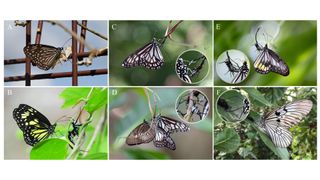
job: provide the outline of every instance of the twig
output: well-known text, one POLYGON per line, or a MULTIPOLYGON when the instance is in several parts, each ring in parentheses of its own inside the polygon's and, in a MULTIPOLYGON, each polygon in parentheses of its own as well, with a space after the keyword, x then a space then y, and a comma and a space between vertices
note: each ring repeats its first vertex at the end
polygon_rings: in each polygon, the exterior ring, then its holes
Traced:
POLYGON ((83 28, 97 36, 103 39, 108 40, 108 38, 104 36, 99 33, 98 33, 93 30, 92 30, 89 28, 81 24, 77 21, 77 25, 83 28))
POLYGON ((85 151, 82 156, 83 157, 85 157, 88 153, 92 147, 95 141, 98 134, 102 129, 102 128, 104 125, 106 120, 105 113, 104 111, 103 115, 104 114, 100 119, 96 126, 95 130, 91 139, 85 151))
POLYGON ((95 48, 94 48, 89 44, 81 37, 80 38, 77 34, 70 30, 61 23, 58 21, 49 20, 45 20, 45 22, 48 22, 54 25, 58 25, 60 27, 68 33, 73 37, 75 38, 87 47, 90 51, 94 51, 95 48))
POLYGON ((147 97, 148 101, 149 108, 150 112, 152 115, 153 118, 155 115, 152 108, 150 97, 147 89, 145 88, 144 87, 144 91, 147 97))
POLYGON ((187 120, 189 123, 192 116, 193 99, 193 90, 191 90, 189 95, 188 98, 189 98, 188 105, 189 103, 186 114, 184 118, 186 120, 187 120))

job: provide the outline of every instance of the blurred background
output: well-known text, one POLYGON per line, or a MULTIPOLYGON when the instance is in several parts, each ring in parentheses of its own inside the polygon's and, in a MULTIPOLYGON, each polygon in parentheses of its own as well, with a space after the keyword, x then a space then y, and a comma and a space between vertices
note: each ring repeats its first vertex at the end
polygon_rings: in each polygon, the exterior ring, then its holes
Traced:
MULTIPOLYGON (((218 114, 216 109, 214 113, 214 159, 294 159, 299 160, 303 159, 312 160, 317 159, 317 87, 269 87, 261 88, 247 87, 237 88, 237 89, 244 93, 247 93, 250 101, 250 112, 247 118, 243 121, 234 123, 224 121, 218 114), (313 101, 313 106, 309 114, 298 124, 290 128, 293 138, 293 140, 290 146, 286 148, 276 148, 270 139, 270 137, 258 129, 255 123, 259 123, 264 113, 269 112, 295 100, 301 100, 306 99, 313 101)), ((217 103, 217 99, 221 93, 222 93, 233 88, 224 88, 220 87, 214 89, 214 103, 217 103)))
MULTIPOLYGON (((187 85, 179 79, 175 72, 175 64, 178 56, 188 49, 195 49, 205 54, 209 62, 209 73, 205 79, 197 85, 206 86, 211 86, 212 84, 212 33, 212 21, 183 21, 177 28, 172 35, 172 38, 178 42, 174 42, 169 39, 168 38, 161 48, 160 47, 165 63, 159 70, 150 70, 143 67, 125 68, 121 66, 122 62, 131 54, 151 41, 154 37, 158 39, 163 38, 169 21, 110 21, 109 25, 110 27, 110 78, 110 84, 116 86, 137 85, 142 86, 146 85, 151 86, 155 85, 174 86, 187 85)), ((171 28, 177 21, 172 21, 171 28)))
MULTIPOLYGON (((238 85, 265 86, 316 86, 317 68, 316 52, 317 48, 317 25, 316 21, 214 21, 214 56, 215 62, 223 51, 231 49, 236 49, 241 51, 249 57, 251 64, 251 68, 249 76, 247 79, 238 85), (258 41, 263 45, 262 40, 269 42, 269 47, 277 53, 287 64, 289 66, 290 72, 289 76, 284 76, 271 72, 266 75, 259 74, 254 70, 253 65, 257 52, 254 46, 255 42, 254 38, 256 31, 259 26, 263 27, 269 33, 267 37, 258 37, 258 41)), ((215 73, 214 78, 215 85, 229 85, 224 82, 215 73)))
MULTIPOLYGON (((25 27, 15 26, 14 21, 4 21, 4 60, 26 57, 22 49, 25 47, 25 27)), ((65 48, 71 46, 72 41, 68 39, 72 36, 56 25, 54 25, 44 22, 41 40, 41 44, 50 45, 56 47, 61 47, 65 48)), ((93 85, 102 86, 108 84, 108 75, 97 75, 95 76, 79 76, 78 79, 79 85, 89 86, 93 85)), ((68 77, 69 78, 63 78, 39 80, 34 80, 31 82, 32 86, 66 86, 71 85, 72 78, 68 77)), ((38 74, 58 72, 69 72, 72 68, 71 59, 69 61, 57 64, 54 68, 47 71, 42 70, 35 66, 31 66, 31 74, 38 74)), ((91 66, 78 66, 78 71, 85 70, 108 68, 107 56, 102 56, 93 59, 91 66)), ((4 66, 4 77, 23 75, 25 74, 25 64, 8 65, 4 66)), ((108 34, 108 25, 107 21, 88 21, 87 27, 105 36, 108 34)), ((86 41, 95 48, 104 48, 108 46, 108 42, 87 31, 86 36, 86 41)), ((31 43, 35 43, 36 32, 38 21, 32 21, 31 33, 32 31, 31 43)), ((5 82, 4 86, 25 86, 25 81, 15 81, 13 82, 5 82)), ((65 27, 71 29, 71 21, 61 21, 65 27)), ((78 25, 78 35, 81 29, 78 25)), ((85 53, 89 50, 85 47, 85 53)))
MULTIPOLYGON (((152 116, 149 109, 148 101, 143 88, 111 88, 109 97, 110 101, 110 108, 109 121, 110 129, 109 133, 110 141, 110 159, 212 159, 212 137, 211 108, 206 119, 190 125, 190 131, 174 133, 171 136, 176 145, 176 150, 172 151, 165 148, 156 148, 153 144, 153 142, 134 146, 129 146, 125 144, 125 140, 131 131, 145 120, 150 122, 152 116)), ((157 113, 175 119, 180 120, 175 110, 175 104, 178 97, 183 91, 187 90, 187 88, 151 88, 151 91, 159 96, 160 100, 156 102, 157 113)), ((212 88, 196 88, 207 95, 209 102, 212 102, 212 88)), ((148 90, 151 97, 152 99, 152 95, 149 90, 148 90)), ((155 101, 151 100, 152 104, 155 101)))

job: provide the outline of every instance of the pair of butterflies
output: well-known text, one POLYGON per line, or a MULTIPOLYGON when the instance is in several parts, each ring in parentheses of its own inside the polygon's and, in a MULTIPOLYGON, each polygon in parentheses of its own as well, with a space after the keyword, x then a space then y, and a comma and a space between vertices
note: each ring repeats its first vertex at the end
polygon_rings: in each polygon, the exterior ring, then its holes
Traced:
POLYGON ((158 115, 152 119, 151 123, 148 122, 144 120, 143 122, 130 132, 126 139, 126 144, 131 146, 133 145, 137 145, 152 142, 153 140, 154 146, 160 148, 164 147, 174 151, 176 148, 175 142, 173 140, 170 135, 175 132, 185 132, 190 130, 189 126, 184 123, 165 116, 158 115))
MULTIPOLYGON (((14 109, 13 113, 13 117, 19 127, 23 133, 24 139, 27 144, 31 146, 33 146, 42 141, 46 139, 55 132, 56 124, 56 123, 52 125, 48 119, 42 114, 34 108, 28 105, 24 104, 20 104, 19 107, 14 109)), ((69 131, 68 132, 68 138, 71 143, 74 144, 73 138, 79 135, 79 129, 81 125, 76 122, 73 121, 72 124, 73 129, 69 131)))
POLYGON ((243 61, 242 65, 240 66, 231 58, 228 51, 226 51, 226 53, 227 59, 220 63, 224 63, 227 66, 228 70, 227 74, 228 73, 230 73, 230 74, 233 78, 231 82, 234 84, 238 83, 242 81, 248 76, 249 70, 248 66, 246 61, 243 61))

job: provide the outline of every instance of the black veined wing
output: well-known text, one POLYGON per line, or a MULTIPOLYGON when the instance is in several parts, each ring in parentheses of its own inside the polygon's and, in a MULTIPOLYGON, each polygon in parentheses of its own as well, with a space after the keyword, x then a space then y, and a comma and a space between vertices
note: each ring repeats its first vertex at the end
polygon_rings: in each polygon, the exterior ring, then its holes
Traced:
POLYGON ((137 145, 145 143, 148 143, 152 141, 155 137, 155 130, 153 127, 153 125, 149 126, 151 125, 146 121, 145 121, 139 125, 133 130, 130 133, 127 137, 126 140, 126 144, 129 145, 137 145))
POLYGON ((257 34, 260 29, 260 27, 259 27, 256 32, 255 37, 255 42, 256 40, 255 46, 258 51, 259 51, 259 55, 257 57, 254 62, 254 67, 257 72, 262 74, 266 74, 270 72, 271 71, 275 72, 284 76, 288 76, 289 74, 289 68, 287 64, 279 57, 277 53, 276 53, 270 49, 269 49, 267 44, 263 47, 258 43, 257 38, 257 34))
POLYGON ((226 60, 220 63, 224 63, 227 67, 228 71, 225 73, 230 73, 231 76, 234 77, 236 72, 237 74, 240 70, 240 68, 238 64, 233 60, 231 58, 228 51, 226 51, 227 59, 224 59, 226 60))
POLYGON ((185 132, 190 130, 190 127, 186 124, 182 122, 165 116, 160 116, 160 115, 156 117, 156 126, 161 128, 162 129, 167 133, 181 132, 185 132))
POLYGON ((122 63, 122 67, 129 68, 139 66, 143 66, 149 69, 155 70, 161 68, 161 67, 164 63, 164 59, 160 49, 160 46, 163 44, 159 42, 154 38, 153 38, 152 42, 149 43, 137 50, 132 54, 127 57, 122 63))
POLYGON ((43 70, 48 70, 54 68, 54 67, 57 63, 59 60, 63 48, 57 48, 52 46, 40 44, 28 44, 30 45, 25 46, 23 50, 27 58, 31 59, 32 65, 37 67, 43 70))
POLYGON ((247 65, 247 62, 246 61, 242 63, 244 64, 240 67, 238 72, 235 73, 237 73, 232 81, 233 85, 234 84, 238 83, 245 79, 248 75, 249 71, 249 69, 247 65))
POLYGON ((20 129, 22 130, 24 137, 25 142, 29 145, 33 146, 39 142, 47 138, 52 134, 53 134, 56 126, 56 124, 52 125, 51 124, 50 122, 45 116, 35 109, 25 104, 20 104, 19 107, 14 109, 13 113, 13 117, 20 129))
MULTIPOLYGON (((71 122, 72 128, 72 130, 69 130, 68 133, 68 139, 74 146, 75 142, 74 144, 74 138, 77 136, 79 136, 79 132, 80 128, 82 125, 83 124, 76 122, 78 121, 73 121, 71 122)), ((70 147, 72 148, 71 145, 70 147)))
POLYGON ((160 127, 156 127, 156 133, 155 137, 153 141, 154 145, 155 146, 159 148, 164 147, 169 148, 171 150, 175 150, 176 148, 176 146, 173 140, 170 136, 170 133, 166 132, 161 128, 160 127))
POLYGON ((299 100, 285 105, 275 110, 270 112, 263 116, 263 117, 260 124, 260 128, 269 135, 274 144, 278 147, 288 147, 290 144, 292 140, 292 136, 289 130, 289 128, 297 124, 309 113, 313 106, 312 101, 308 100, 299 100))

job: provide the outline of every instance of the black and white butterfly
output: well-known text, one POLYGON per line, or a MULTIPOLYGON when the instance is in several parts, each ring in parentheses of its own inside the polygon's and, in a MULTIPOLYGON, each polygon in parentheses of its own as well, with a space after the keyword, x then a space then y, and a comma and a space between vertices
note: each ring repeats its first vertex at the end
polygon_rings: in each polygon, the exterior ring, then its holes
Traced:
POLYGON ((55 66, 59 61, 63 48, 60 47, 56 48, 57 47, 41 44, 27 44, 29 45, 25 46, 23 50, 27 58, 31 59, 32 65, 37 67, 43 70, 46 70, 53 69, 55 66))
MULTIPOLYGON (((74 145, 75 144, 74 142, 74 138, 78 136, 79 136, 79 132, 80 128, 82 125, 81 123, 78 123, 77 119, 75 122, 74 120, 71 122, 72 130, 70 130, 68 131, 68 135, 67 137, 70 142, 74 145)), ((73 147, 71 146, 70 146, 71 148, 73 147)))
POLYGON ((191 84, 192 82, 188 74, 188 66, 185 64, 184 63, 182 58, 178 58, 176 65, 176 72, 181 80, 182 80, 187 83, 191 84))
POLYGON ((241 67, 239 67, 238 71, 233 80, 232 81, 233 85, 234 84, 241 82, 248 76, 249 70, 248 66, 246 61, 244 61, 241 67))
POLYGON ((14 109, 13 112, 13 117, 19 127, 23 133, 24 139, 27 144, 31 146, 33 146, 43 140, 44 140, 54 133, 55 128, 56 124, 52 125, 48 119, 42 114, 38 111, 30 106, 25 104, 20 104, 19 107, 14 109))
POLYGON ((188 131, 190 130, 189 126, 184 123, 165 116, 158 115, 152 119, 151 124, 146 121, 145 121, 139 125, 132 131, 130 133, 126 139, 126 144, 131 145, 137 145, 150 142, 153 141, 154 145, 159 148, 164 147, 174 150, 176 149, 175 143, 174 142, 170 135, 175 132, 183 132, 188 131))
POLYGON ((152 41, 141 48, 137 50, 132 54, 127 57, 122 63, 122 67, 129 68, 139 66, 143 66, 149 69, 155 70, 161 68, 164 63, 164 59, 162 54, 160 48, 164 42, 164 40, 158 40, 154 37, 152 41))
POLYGON ((289 68, 287 64, 280 58, 278 54, 273 51, 274 50, 269 49, 267 44, 266 42, 265 46, 261 46, 258 42, 257 37, 257 35, 260 29, 260 27, 259 27, 256 32, 255 35, 255 46, 259 53, 257 57, 254 62, 254 67, 257 72, 262 74, 266 74, 270 72, 270 71, 275 72, 279 74, 284 76, 288 76, 289 74, 289 68))
POLYGON ((284 148, 288 147, 291 143, 293 138, 289 128, 299 123, 304 117, 308 115, 311 110, 313 105, 312 101, 308 100, 298 100, 285 105, 272 111, 265 114, 258 125, 259 128, 270 137, 275 146, 279 147, 284 148))

